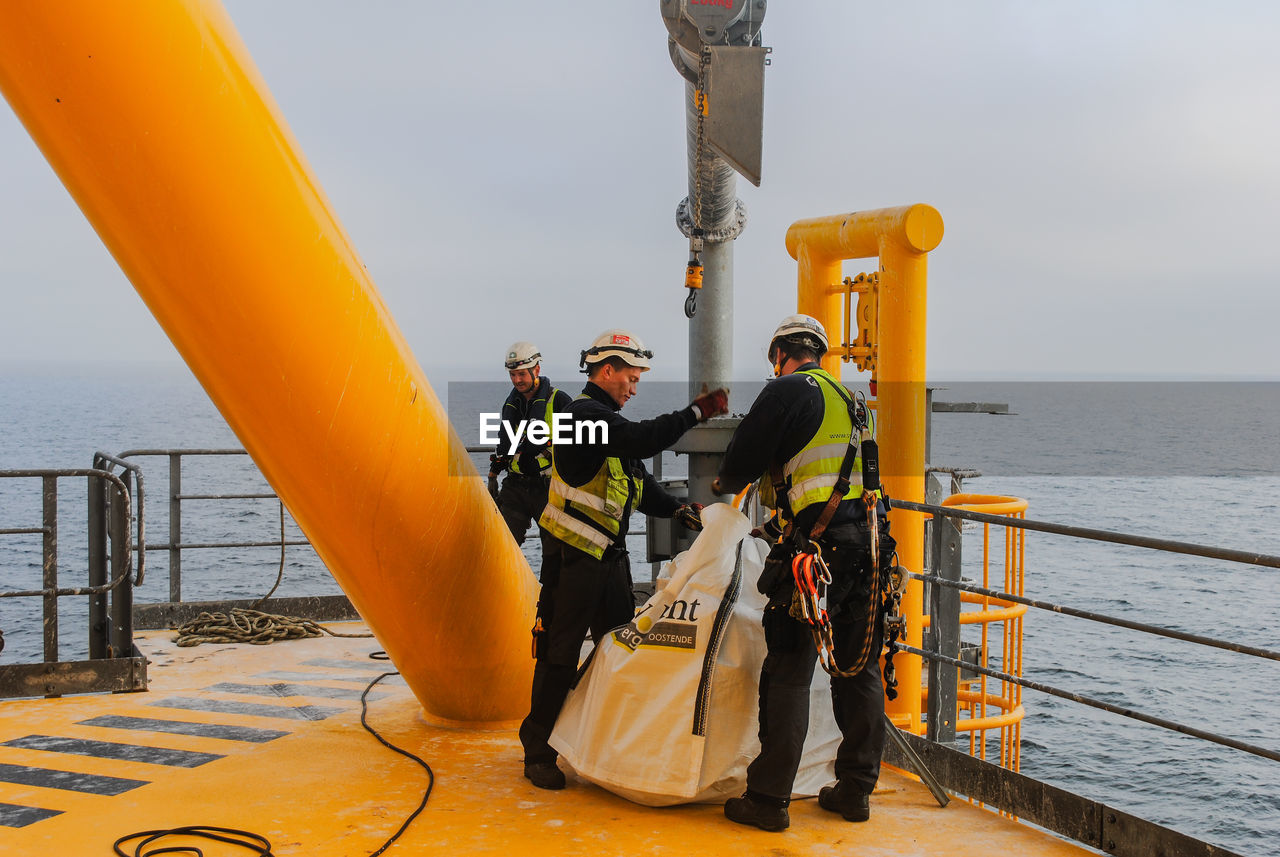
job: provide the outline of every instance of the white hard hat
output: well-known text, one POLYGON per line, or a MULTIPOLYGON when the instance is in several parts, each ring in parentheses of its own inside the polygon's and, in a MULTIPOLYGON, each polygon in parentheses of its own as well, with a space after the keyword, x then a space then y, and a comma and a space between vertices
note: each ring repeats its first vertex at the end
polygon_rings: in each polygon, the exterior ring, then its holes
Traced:
POLYGON ((815 318, 801 313, 785 317, 774 332, 770 342, 768 352, 771 356, 779 340, 811 348, 819 356, 824 355, 828 349, 828 338, 823 325, 815 318))
POLYGON ((588 367, 611 357, 618 357, 628 365, 646 371, 650 368, 648 360, 654 356, 652 352, 646 349, 639 338, 621 329, 609 329, 595 338, 589 348, 581 352, 580 366, 588 367))
POLYGON ((504 365, 507 370, 512 371, 531 368, 540 365, 541 355, 537 347, 532 343, 525 341, 520 341, 511 345, 506 351, 504 365))

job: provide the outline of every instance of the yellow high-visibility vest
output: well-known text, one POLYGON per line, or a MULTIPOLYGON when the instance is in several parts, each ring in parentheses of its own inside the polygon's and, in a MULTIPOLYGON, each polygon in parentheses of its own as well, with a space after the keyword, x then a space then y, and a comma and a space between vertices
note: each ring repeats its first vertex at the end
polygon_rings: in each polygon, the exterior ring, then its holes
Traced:
MULTIPOLYGON (((809 505, 828 502, 838 480, 840 470, 848 449, 853 428, 848 409, 848 402, 838 389, 843 389, 835 378, 821 368, 797 372, 814 378, 823 396, 824 412, 820 427, 803 447, 782 466, 788 504, 793 517, 809 505)), ((841 500, 860 497, 863 491, 861 441, 873 437, 874 423, 872 415, 868 411, 868 424, 855 446, 855 456, 849 476, 849 486, 841 500)), ((771 476, 766 474, 761 480, 760 500, 770 508, 779 508, 771 476)))
POLYGON ((539 520, 539 525, 560 540, 600 559, 608 548, 616 542, 623 524, 623 517, 639 507, 643 490, 643 480, 627 473, 620 458, 608 456, 591 480, 581 486, 575 487, 568 484, 560 477, 553 463, 547 503, 539 520))
MULTIPOLYGON (((543 451, 536 456, 536 460, 538 468, 538 475, 545 475, 550 471, 552 464, 552 455, 550 442, 543 451)), ((554 407, 554 400, 558 390, 553 386, 546 401, 544 421, 548 427, 553 426, 554 407)), ((520 475, 525 475, 520 468, 520 456, 513 457, 510 466, 511 472, 520 475)))

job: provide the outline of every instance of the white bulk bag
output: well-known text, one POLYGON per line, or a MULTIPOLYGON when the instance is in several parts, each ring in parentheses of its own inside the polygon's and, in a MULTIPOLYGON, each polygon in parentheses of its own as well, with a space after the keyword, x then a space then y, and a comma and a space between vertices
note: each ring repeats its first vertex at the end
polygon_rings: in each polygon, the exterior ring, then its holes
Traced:
MULTIPOLYGON (((690 549, 678 555, 664 568, 655 592, 631 622, 603 638, 576 688, 568 696, 549 742, 579 776, 640 804, 658 806, 689 802, 720 802, 745 790, 746 765, 758 754, 758 680, 766 650, 761 619, 766 599, 755 590, 768 548, 764 541, 749 537, 750 524, 743 514, 721 502, 702 510, 703 529, 690 549)), ((811 693, 809 733, 793 793, 808 796, 834 780, 832 764, 840 736, 832 715, 828 676, 817 668, 811 693)))

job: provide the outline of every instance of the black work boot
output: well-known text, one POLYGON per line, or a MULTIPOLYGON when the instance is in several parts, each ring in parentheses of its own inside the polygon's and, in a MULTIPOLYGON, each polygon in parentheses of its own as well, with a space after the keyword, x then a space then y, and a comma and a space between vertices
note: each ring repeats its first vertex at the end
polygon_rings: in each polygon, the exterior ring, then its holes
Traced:
POLYGON ((554 762, 541 762, 537 763, 525 763, 524 768, 524 777, 529 780, 536 787, 549 790, 557 790, 564 789, 566 785, 566 777, 554 762))
POLYGON ((752 825, 769 832, 779 832, 789 828, 789 814, 786 806, 773 806, 758 801, 747 795, 727 800, 724 806, 725 817, 734 822, 745 825, 752 825))
POLYGON ((819 806, 825 810, 842 815, 845 820, 853 822, 863 822, 869 820, 869 794, 859 791, 847 784, 839 782, 834 786, 822 787, 818 796, 819 806))

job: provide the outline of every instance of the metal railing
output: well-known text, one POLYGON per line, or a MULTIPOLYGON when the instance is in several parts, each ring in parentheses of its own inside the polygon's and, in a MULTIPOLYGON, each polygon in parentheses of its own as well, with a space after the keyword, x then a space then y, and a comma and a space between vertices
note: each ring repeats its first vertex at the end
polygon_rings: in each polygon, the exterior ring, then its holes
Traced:
POLYGON ((239 607, 304 616, 315 620, 328 621, 355 619, 358 615, 345 595, 313 595, 293 597, 269 597, 275 590, 257 599, 222 599, 210 601, 188 601, 183 598, 183 551, 203 551, 271 548, 280 551, 281 573, 287 547, 310 547, 309 539, 286 537, 286 511, 277 494, 270 490, 218 492, 198 492, 185 490, 183 462, 194 458, 240 456, 247 457, 247 451, 239 448, 165 448, 127 450, 116 455, 95 454, 95 463, 104 467, 120 466, 133 475, 137 487, 139 583, 147 554, 154 551, 168 556, 168 601, 133 605, 133 618, 136 628, 152 629, 177 626, 203 612, 223 612, 239 607), (191 542, 184 540, 184 504, 198 502, 275 500, 279 505, 280 526, 278 538, 250 540, 214 540, 191 542), (142 469, 135 459, 162 458, 168 463, 167 508, 167 541, 147 542, 145 521, 146 493, 142 469))
POLYGON ((140 468, 126 459, 145 457, 162 457, 168 460, 169 470, 168 493, 168 541, 163 543, 148 543, 140 522, 139 539, 142 556, 147 551, 164 551, 168 553, 169 600, 174 603, 182 602, 182 551, 197 550, 270 547, 280 549, 289 546, 310 546, 308 539, 276 539, 272 540, 205 542, 186 543, 182 538, 183 517, 182 510, 184 502, 270 499, 280 501, 273 491, 230 493, 184 493, 182 463, 185 458, 199 456, 247 456, 245 449, 138 449, 125 451, 116 456, 107 456, 98 452, 98 457, 138 470, 139 517, 141 522, 144 512, 144 500, 140 468))
MULTIPOLYGON (((930 515, 931 544, 929 574, 909 574, 930 586, 930 631, 923 648, 898 644, 898 650, 923 658, 929 663, 927 737, 904 736, 949 789, 1107 852, 1134 857, 1161 853, 1226 857, 1230 852, 1111 807, 971 757, 946 745, 955 738, 954 722, 944 712, 955 712, 958 676, 961 669, 1270 760, 1280 761, 1279 751, 1028 679, 1011 672, 962 660, 959 653, 960 591, 1162 637, 1271 660, 1280 660, 1280 652, 1102 614, 972 584, 960 580, 960 521, 971 521, 1023 531, 1033 531, 1280 569, 1280 556, 1031 520, 894 499, 893 507, 930 515)), ((897 765, 906 760, 894 760, 892 747, 885 757, 897 765)))
POLYGON ((0 592, 0 598, 38 598, 42 600, 43 662, 0 665, 0 698, 5 698, 99 691, 143 690, 146 686, 146 663, 133 645, 132 588, 138 580, 133 573, 134 550, 130 530, 133 521, 130 474, 116 475, 97 467, 89 469, 0 470, 0 479, 39 479, 41 483, 41 526, 0 528, 0 536, 41 536, 42 589, 0 592), (59 479, 84 478, 87 486, 88 535, 86 585, 81 587, 62 587, 59 583, 59 479), (59 652, 59 598, 82 597, 88 598, 88 660, 62 661, 59 652))

